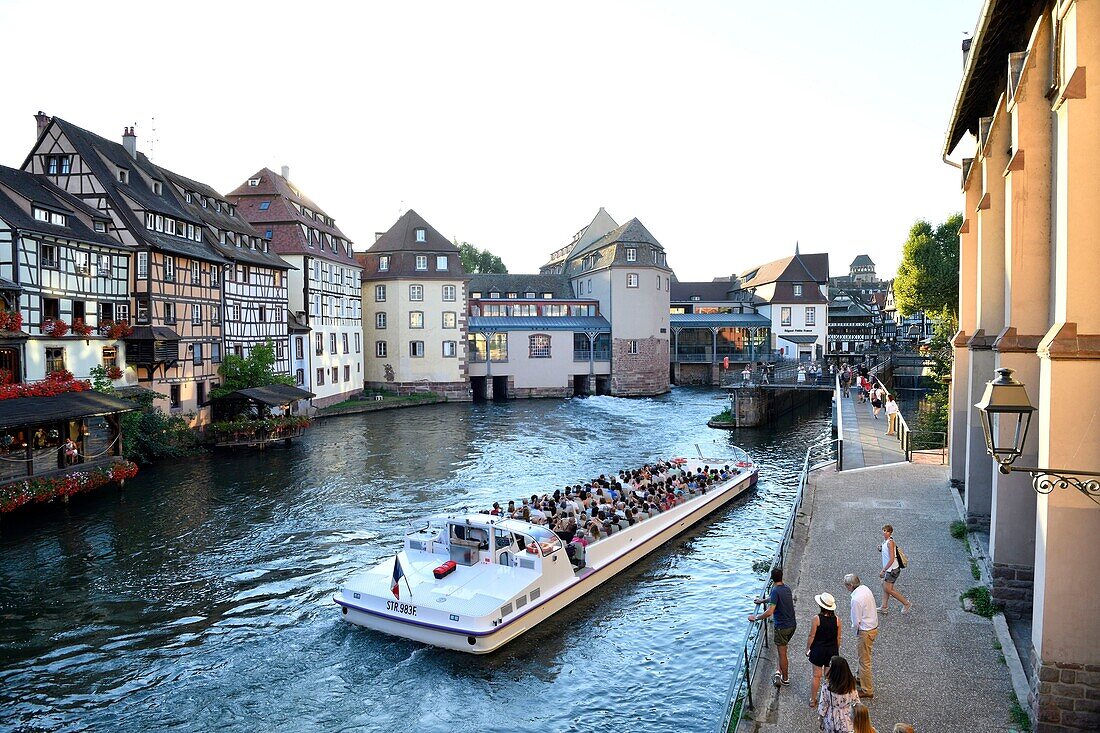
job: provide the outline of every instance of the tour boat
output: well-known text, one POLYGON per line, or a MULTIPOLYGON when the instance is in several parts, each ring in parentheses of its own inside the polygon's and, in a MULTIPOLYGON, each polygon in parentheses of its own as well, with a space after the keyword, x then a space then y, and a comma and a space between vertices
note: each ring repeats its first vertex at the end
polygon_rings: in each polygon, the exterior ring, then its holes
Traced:
POLYGON ((757 484, 758 470, 746 457, 742 460, 704 459, 677 459, 690 473, 703 466, 718 467, 729 466, 731 476, 680 504, 587 546, 584 567, 575 568, 560 538, 547 527, 515 519, 465 511, 429 518, 409 526, 402 551, 349 581, 333 599, 347 621, 374 630, 444 648, 478 654, 490 653, 527 631, 674 538, 757 484))

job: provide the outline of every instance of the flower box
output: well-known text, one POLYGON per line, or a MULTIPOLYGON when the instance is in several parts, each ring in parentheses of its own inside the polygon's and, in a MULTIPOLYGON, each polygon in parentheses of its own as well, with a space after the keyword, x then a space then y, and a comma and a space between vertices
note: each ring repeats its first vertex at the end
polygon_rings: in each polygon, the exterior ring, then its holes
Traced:
POLYGON ((43 333, 52 337, 59 338, 65 336, 69 330, 69 325, 60 319, 46 319, 42 321, 41 328, 43 333))

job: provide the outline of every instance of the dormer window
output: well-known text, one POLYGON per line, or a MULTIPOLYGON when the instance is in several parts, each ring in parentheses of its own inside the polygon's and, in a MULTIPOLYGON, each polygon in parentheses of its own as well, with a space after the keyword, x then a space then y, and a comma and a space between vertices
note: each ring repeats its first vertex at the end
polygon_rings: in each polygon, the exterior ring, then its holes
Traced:
POLYGON ((265 211, 269 209, 270 205, 270 201, 264 201, 259 204, 259 210, 261 211, 265 211))
POLYGON ((510 299, 516 299, 519 295, 515 292, 508 292, 507 294, 507 298, 510 299))
POLYGON ((527 291, 529 292, 525 292, 524 297, 527 299, 534 299, 535 297, 535 293, 533 292, 527 291))
POLYGON ((201 204, 202 208, 207 208, 208 206, 208 201, 206 197, 201 197, 201 204))
POLYGON ((153 191, 155 195, 162 195, 162 186, 161 182, 157 181, 153 181, 152 184, 153 191))
POLYGON ((221 212, 221 202, 216 200, 215 204, 215 208, 217 212, 221 212))
POLYGON ((415 269, 418 271, 426 271, 428 268, 428 257, 425 255, 416 255, 415 260, 415 269))
POLYGON ((483 294, 479 291, 472 291, 470 294, 470 298, 473 299, 481 299, 482 295, 483 294))
POLYGON ((490 291, 489 296, 490 299, 498 299, 502 296, 501 295, 499 291, 490 291))
POLYGON ((118 181, 122 183, 129 183, 129 171, 126 169, 119 169, 118 174, 118 181))
POLYGON ((193 198, 191 192, 187 192, 185 193, 185 197, 186 203, 188 203, 189 204, 193 202, 193 198))
POLYGON ((436 258, 436 271, 446 271, 448 268, 448 259, 446 255, 438 255, 436 258))
POLYGON ((637 261, 637 248, 629 247, 625 249, 626 262, 633 262, 637 261))
POLYGON ((542 293, 542 298, 545 299, 552 299, 553 297, 553 293, 549 292, 546 292, 542 293))
POLYGON ((378 271, 389 271, 389 256, 383 255, 379 256, 378 265, 378 271))
POLYGON ((94 221, 94 227, 95 231, 100 233, 104 233, 107 231, 107 227, 106 222, 100 221, 94 221))
POLYGON ((426 230, 422 228, 418 228, 415 230, 416 234, 416 242, 421 243, 426 242, 426 230))
POLYGON ((253 178, 248 180, 248 183, 249 187, 258 187, 260 180, 259 178, 253 178))
POLYGON ((803 290, 803 286, 800 284, 795 284, 793 287, 793 293, 796 298, 802 296, 803 290))
POLYGON ((701 296, 697 295, 692 295, 691 297, 690 295, 690 300, 694 302, 698 302, 701 301, 701 296))
POLYGON ((47 210, 37 207, 33 207, 33 213, 34 219, 38 221, 49 222, 49 213, 47 210))

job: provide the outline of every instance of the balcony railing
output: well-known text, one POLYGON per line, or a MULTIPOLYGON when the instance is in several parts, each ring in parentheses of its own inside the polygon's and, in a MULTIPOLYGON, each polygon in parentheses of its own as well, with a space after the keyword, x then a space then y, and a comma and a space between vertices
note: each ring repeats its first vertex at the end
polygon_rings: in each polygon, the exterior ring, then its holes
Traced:
POLYGON ((593 353, 586 349, 574 349, 574 362, 586 362, 590 360, 590 353, 592 356, 592 361, 610 361, 610 349, 598 349, 593 353))
POLYGON ((727 346, 719 345, 717 349, 717 358, 714 358, 715 349, 710 346, 678 346, 672 356, 672 361, 681 362, 710 363, 716 361, 721 361, 727 357, 732 361, 768 361, 772 359, 771 355, 764 349, 753 351, 738 348, 731 345, 727 346))

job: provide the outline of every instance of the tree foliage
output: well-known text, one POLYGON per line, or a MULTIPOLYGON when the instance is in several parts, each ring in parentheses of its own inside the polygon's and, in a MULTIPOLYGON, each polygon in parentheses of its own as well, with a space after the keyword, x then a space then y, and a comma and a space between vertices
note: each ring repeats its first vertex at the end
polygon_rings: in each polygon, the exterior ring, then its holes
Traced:
POLYGON ((919 220, 911 227, 908 238, 903 246, 903 255, 894 284, 895 303, 900 313, 907 316, 919 311, 924 311, 938 319, 945 319, 956 313, 958 308, 959 248, 959 229, 962 223, 962 215, 957 213, 935 228, 928 221, 919 220))
POLYGON ((210 393, 211 399, 220 397, 238 390, 277 384, 294 385, 294 380, 290 375, 276 373, 275 368, 275 350, 270 341, 261 345, 255 346, 247 357, 240 357, 233 355, 226 356, 219 370, 222 381, 221 385, 210 393))
POLYGON ((486 274, 507 274, 508 271, 501 258, 487 250, 482 250, 467 242, 458 243, 455 239, 455 244, 459 249, 461 263, 466 273, 471 274, 479 273, 486 274))

